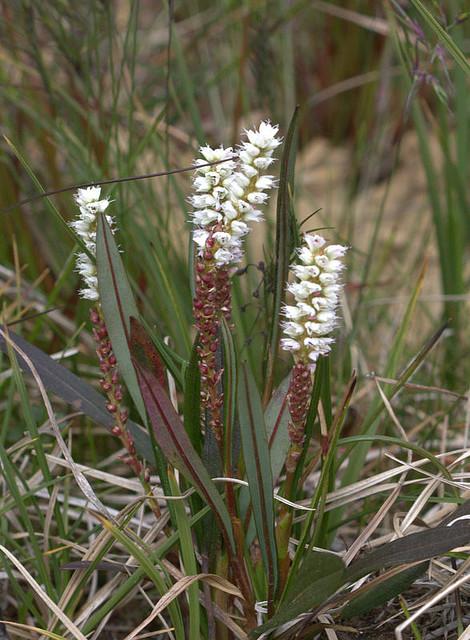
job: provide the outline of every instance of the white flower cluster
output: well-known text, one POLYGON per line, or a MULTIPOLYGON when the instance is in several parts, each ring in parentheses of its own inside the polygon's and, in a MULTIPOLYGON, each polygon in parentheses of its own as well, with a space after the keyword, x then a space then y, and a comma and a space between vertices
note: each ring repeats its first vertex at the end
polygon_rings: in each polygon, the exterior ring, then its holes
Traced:
POLYGON ((196 228, 192 237, 199 248, 200 256, 205 252, 207 239, 211 237, 213 242, 212 253, 218 266, 237 264, 243 258, 242 239, 251 231, 247 222, 260 221, 263 216, 258 207, 266 203, 268 199, 267 191, 275 186, 274 176, 260 174, 274 162, 273 152, 282 142, 277 136, 279 127, 263 121, 257 130, 246 130, 247 141, 243 142, 237 150, 221 147, 216 149, 206 146, 199 149, 202 156, 195 163, 197 167, 193 181, 195 193, 191 199, 193 207, 192 220, 196 228), (224 161, 216 165, 201 167, 203 163, 224 161))
POLYGON ((339 282, 339 276, 344 267, 341 259, 348 249, 341 245, 326 245, 326 241, 322 236, 314 234, 305 234, 303 246, 297 252, 301 264, 292 265, 291 269, 298 281, 287 285, 287 290, 294 295, 296 305, 285 305, 283 312, 288 321, 283 323, 283 331, 287 337, 280 340, 283 350, 292 351, 297 362, 309 363, 313 367, 320 356, 329 354, 334 339, 329 336, 336 326, 337 317, 335 311, 339 301, 339 296, 342 286, 339 282))
MULTIPOLYGON (((80 211, 79 217, 69 224, 78 233, 91 255, 96 256, 96 239, 97 215, 106 211, 109 204, 109 200, 105 198, 100 200, 101 187, 90 187, 78 190, 74 197, 80 211)), ((80 291, 81 297, 92 300, 98 300, 99 298, 96 268, 95 264, 86 253, 81 252, 77 254, 77 264, 76 268, 83 280, 85 285, 80 291)), ((111 227, 113 227, 114 222, 112 217, 107 214, 106 218, 111 227)))

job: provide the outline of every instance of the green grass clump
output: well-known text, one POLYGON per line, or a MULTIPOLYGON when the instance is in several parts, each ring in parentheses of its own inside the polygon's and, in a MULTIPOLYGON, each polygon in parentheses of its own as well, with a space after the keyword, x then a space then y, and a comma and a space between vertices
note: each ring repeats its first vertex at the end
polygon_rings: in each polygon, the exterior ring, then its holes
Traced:
POLYGON ((324 1, 168 2, 21 2, 2 2, 0 86, 3 137, 0 148, 0 290, 2 294, 0 397, 0 615, 11 638, 108 638, 161 637, 198 639, 343 637, 368 626, 400 639, 409 627, 415 637, 465 637, 469 527, 467 498, 468 412, 468 282, 469 24, 465 3, 324 1), (237 146, 241 131, 267 119, 279 124, 284 141, 274 169, 279 187, 263 222, 246 242, 246 256, 229 277, 232 317, 217 310, 217 395, 223 399, 221 440, 211 429, 211 404, 207 402, 194 315, 198 260, 191 237, 190 179, 200 144, 237 146), (288 275, 304 233, 316 230, 333 243, 348 245, 339 325, 331 355, 320 358, 308 395, 304 444, 293 467, 289 452, 291 356, 279 348, 288 275), (98 223, 96 245, 100 316, 90 323, 90 302, 80 297, 75 255, 88 249, 70 225, 76 214, 73 191, 100 183, 117 224, 114 236, 102 217, 98 223), (103 385, 103 360, 119 371, 126 414, 117 432, 112 392, 103 385), (96 358, 96 329, 104 325, 110 350, 96 358), (450 613, 444 620, 438 608, 446 598, 450 613), (390 621, 378 628, 380 606, 390 621))

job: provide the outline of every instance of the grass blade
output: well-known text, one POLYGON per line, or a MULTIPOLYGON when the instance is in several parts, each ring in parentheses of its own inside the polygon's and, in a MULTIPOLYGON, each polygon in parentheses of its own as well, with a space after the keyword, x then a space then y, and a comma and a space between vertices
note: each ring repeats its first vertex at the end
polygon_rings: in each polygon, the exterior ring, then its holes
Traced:
POLYGON ((470 75, 470 65, 465 55, 457 45, 454 40, 443 28, 437 21, 432 14, 426 7, 421 0, 411 0, 411 3, 428 27, 431 29, 438 39, 443 44, 460 68, 468 75, 470 75))
POLYGON ((273 484, 268 444, 264 422, 264 416, 260 397, 250 370, 244 364, 238 392, 238 403, 242 448, 252 505, 253 514, 268 582, 268 603, 272 599, 277 587, 278 577, 278 565, 275 535, 274 518, 273 484))

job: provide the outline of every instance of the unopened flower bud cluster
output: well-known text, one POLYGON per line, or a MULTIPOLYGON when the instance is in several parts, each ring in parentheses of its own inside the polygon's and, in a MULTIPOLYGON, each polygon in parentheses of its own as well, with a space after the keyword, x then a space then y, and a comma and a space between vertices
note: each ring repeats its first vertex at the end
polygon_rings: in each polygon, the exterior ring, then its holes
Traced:
MULTIPOLYGON (((73 196, 79 208, 80 216, 69 224, 77 233, 83 241, 90 254, 96 257, 96 234, 98 215, 104 213, 110 204, 108 198, 100 199, 101 191, 100 186, 78 189, 78 192, 73 196)), ((85 286, 80 290, 81 297, 95 301, 99 300, 98 286, 96 266, 87 253, 81 252, 77 254, 77 270, 82 278, 85 286)), ((105 216, 111 228, 114 226, 114 219, 109 215, 105 216)))
POLYGON ((303 244, 298 251, 299 264, 294 265, 290 268, 296 277, 296 282, 289 284, 286 289, 294 296, 295 305, 286 305, 283 312, 287 320, 283 325, 283 330, 286 337, 281 340, 282 348, 293 353, 296 362, 308 363, 312 370, 320 356, 329 354, 333 340, 331 334, 337 323, 336 311, 342 286, 339 281, 340 275, 344 267, 341 259, 348 249, 340 244, 328 245, 322 236, 315 234, 305 234, 303 244))
POLYGON ((245 130, 247 140, 241 143, 239 149, 201 147, 200 152, 202 157, 196 160, 196 170, 193 184, 195 192, 190 201, 194 208, 192 219, 195 229, 193 237, 199 248, 199 255, 203 255, 209 249, 212 258, 217 266, 233 266, 240 262, 243 256, 242 240, 250 231, 248 223, 262 220, 263 215, 259 207, 267 203, 269 190, 275 186, 274 176, 261 174, 274 162, 273 152, 281 143, 278 135, 278 127, 263 121, 257 130, 245 130), (209 166, 199 166, 209 162, 220 162, 220 164, 209 166))

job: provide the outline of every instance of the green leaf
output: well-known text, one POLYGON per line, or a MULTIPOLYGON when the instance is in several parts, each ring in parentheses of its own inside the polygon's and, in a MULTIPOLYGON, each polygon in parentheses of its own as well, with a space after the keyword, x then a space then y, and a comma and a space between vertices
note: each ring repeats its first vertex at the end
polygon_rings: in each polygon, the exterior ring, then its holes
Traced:
POLYGON ((281 607, 273 617, 265 624, 252 631, 251 637, 255 638, 262 634, 274 629, 283 624, 292 621, 298 616, 323 603, 345 583, 345 567, 343 562, 337 555, 326 553, 310 552, 297 573, 294 583, 281 607))
POLYGON ((202 446, 200 399, 200 376, 197 347, 199 342, 199 336, 196 335, 193 346, 189 363, 186 369, 184 381, 184 397, 183 410, 184 426, 193 446, 200 455, 202 446))
MULTIPOLYGON (((179 544, 184 571, 187 576, 198 574, 198 568, 190 524, 185 502, 176 500, 173 506, 175 517, 175 524, 179 534, 179 544)), ((199 637, 200 629, 200 617, 199 588, 196 583, 188 587, 187 594, 189 613, 189 638, 195 638, 199 637)), ((172 495, 177 496, 181 495, 174 473, 171 470, 168 475, 171 488, 172 495)))
POLYGON ((223 359, 224 411, 223 415, 224 423, 224 472, 226 476, 232 477, 234 473, 235 462, 239 451, 239 435, 235 430, 235 420, 237 396, 237 364, 234 344, 230 328, 226 320, 222 317, 220 328, 222 337, 223 359))
POLYGON ((107 329, 118 364, 120 373, 132 398, 135 406, 145 424, 147 419, 144 404, 131 358, 130 345, 130 316, 138 318, 139 314, 113 234, 104 215, 99 215, 96 240, 96 252, 98 284, 101 305, 107 329))
POLYGON ((417 566, 413 566, 400 571, 392 570, 392 575, 388 578, 382 575, 368 583, 356 592, 351 593, 351 599, 341 613, 341 618, 352 618, 366 613, 379 606, 384 604, 409 588, 426 570, 428 563, 424 562, 417 566))
POLYGON ((273 386, 275 367, 279 348, 280 332, 280 318, 281 308, 285 298, 285 288, 289 273, 290 257, 293 249, 292 234, 293 221, 292 198, 294 190, 294 173, 296 153, 296 139, 299 108, 295 108, 284 143, 281 161, 281 167, 277 202, 276 225, 275 252, 273 260, 274 264, 274 294, 270 327, 270 333, 266 353, 267 360, 266 369, 266 383, 264 393, 264 404, 266 405, 269 400, 273 386))
MULTIPOLYGON (((170 581, 165 581, 161 574, 163 567, 157 560, 158 568, 155 564, 155 561, 150 559, 149 554, 139 545, 134 542, 127 533, 100 514, 95 513, 95 515, 102 525, 126 550, 131 556, 135 558, 139 565, 156 587, 158 593, 162 596, 168 591, 171 585, 170 581)), ((177 602, 173 602, 167 607, 178 638, 184 638, 184 628, 180 609, 177 602)))
POLYGON ((450 526, 441 525, 430 530, 414 533, 386 544, 371 552, 350 565, 347 570, 347 581, 354 581, 370 573, 389 567, 426 560, 446 553, 454 548, 466 546, 470 540, 470 520, 463 520, 450 526))
POLYGON ((283 467, 290 443, 288 432, 288 427, 290 416, 288 406, 287 396, 290 380, 290 373, 282 382, 275 391, 264 413, 269 449, 273 482, 277 480, 283 467))
POLYGON ((273 483, 267 438, 261 401, 252 373, 245 364, 242 369, 238 392, 238 404, 241 438, 244 459, 255 524, 268 583, 268 600, 272 597, 277 587, 278 571, 274 518, 274 512, 273 483))
MULTIPOLYGON (((9 330, 9 338, 30 358, 42 380, 46 389, 64 400, 96 422, 103 425, 110 431, 116 422, 106 408, 106 400, 92 387, 42 351, 14 333, 9 330)), ((133 438, 138 453, 148 460, 153 460, 153 450, 147 433, 142 427, 129 419, 127 426, 133 438)), ((29 368, 19 355, 17 355, 19 365, 25 372, 29 372, 29 368)), ((4 339, 0 335, 0 349, 5 353, 9 353, 4 339)))
POLYGON ((368 574, 390 567, 425 561, 448 552, 456 548, 466 546, 470 540, 470 521, 466 519, 453 523, 455 519, 468 514, 470 510, 470 500, 434 529, 418 532, 388 543, 369 553, 346 568, 340 558, 314 552, 302 564, 294 582, 278 612, 265 624, 252 632, 252 637, 256 637, 294 619, 301 614, 321 605, 340 588, 346 584, 353 582, 368 574))
POLYGON ((449 53, 464 72, 468 75, 470 74, 470 65, 465 55, 459 47, 458 47, 453 39, 437 21, 421 0, 411 0, 411 3, 420 15, 427 25, 434 33, 441 43, 445 46, 449 53))
POLYGON ((226 543, 234 548, 234 538, 229 514, 219 493, 200 458, 194 448, 174 407, 153 373, 149 371, 140 363, 133 359, 144 401, 150 420, 155 432, 156 441, 169 462, 183 473, 187 479, 193 484, 206 502, 211 505, 212 510, 226 539, 226 543))

